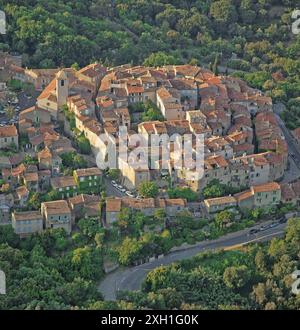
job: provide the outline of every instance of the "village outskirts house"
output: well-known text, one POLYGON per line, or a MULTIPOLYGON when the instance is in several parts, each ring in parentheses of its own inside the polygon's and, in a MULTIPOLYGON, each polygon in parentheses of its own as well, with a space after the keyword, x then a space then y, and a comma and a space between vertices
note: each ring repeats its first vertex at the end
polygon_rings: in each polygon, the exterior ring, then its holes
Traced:
POLYGON ((41 212, 44 220, 45 228, 48 229, 53 229, 62 228, 69 234, 71 233, 72 225, 72 218, 71 211, 66 200, 58 200, 57 201, 47 202, 42 203, 41 206, 41 212))
POLYGON ((231 196, 226 196, 224 197, 223 197, 207 199, 204 200, 204 206, 207 214, 209 215, 215 213, 220 212, 226 209, 235 209, 237 206, 237 201, 235 197, 231 196))
POLYGON ((8 149, 14 146, 18 149, 18 132, 16 126, 12 125, 10 126, 8 126, 0 127, 0 149, 8 149))
POLYGON ((101 213, 100 204, 100 196, 95 195, 81 194, 76 196, 68 198, 68 203, 72 213, 72 222, 75 223, 75 220, 80 220, 78 219, 89 217, 98 218, 100 222, 101 213))
POLYGON ((281 189, 280 185, 276 182, 270 182, 263 184, 253 186, 248 190, 241 193, 235 195, 236 200, 237 198, 238 205, 240 209, 250 209, 270 207, 274 206, 279 204, 281 200, 281 189))
POLYGON ((75 181, 78 187, 78 191, 81 193, 99 193, 102 185, 102 177, 103 179, 102 171, 98 168, 94 167, 96 168, 91 168, 81 169, 75 170, 73 174, 74 176, 75 181))
POLYGON ((57 177, 51 178, 50 182, 52 189, 56 191, 61 199, 72 197, 77 195, 78 191, 78 189, 77 185, 73 176, 63 176, 61 177, 57 177))
POLYGON ((120 213, 123 208, 127 208, 133 211, 137 211, 141 212, 146 216, 152 216, 156 210, 161 209, 165 210, 167 217, 175 217, 177 213, 187 209, 187 201, 184 199, 153 199, 155 198, 140 199, 125 197, 121 198, 106 198, 106 212, 105 217, 106 221, 106 225, 109 226, 117 221, 120 213))
POLYGON ((25 237, 28 235, 35 233, 39 233, 43 231, 43 218, 40 212, 38 211, 30 211, 28 212, 13 212, 12 215, 12 226, 16 234, 20 236, 21 237, 25 237))

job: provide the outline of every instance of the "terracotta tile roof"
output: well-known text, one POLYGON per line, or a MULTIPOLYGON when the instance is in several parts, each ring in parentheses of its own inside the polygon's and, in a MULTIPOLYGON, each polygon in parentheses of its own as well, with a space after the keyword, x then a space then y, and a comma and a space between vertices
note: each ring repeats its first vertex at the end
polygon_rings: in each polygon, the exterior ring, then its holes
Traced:
POLYGON ((88 77, 92 78, 96 77, 100 75, 105 75, 107 69, 100 64, 99 63, 95 63, 87 66, 78 71, 80 73, 88 77))
POLYGON ((184 76, 188 76, 193 77, 197 76, 198 73, 199 75, 200 69, 200 68, 196 66, 188 65, 182 65, 178 66, 175 66, 174 69, 175 69, 177 74, 180 74, 184 76))
POLYGON ((246 191, 245 191, 235 195, 234 196, 237 200, 238 202, 251 198, 253 198, 253 194, 252 191, 248 190, 246 191))
POLYGON ((50 83, 43 91, 39 96, 37 99, 38 100, 44 99, 48 98, 51 94, 52 92, 56 90, 56 79, 57 78, 53 79, 50 83))
POLYGON ((254 193, 267 192, 280 190, 280 185, 276 182, 271 182, 269 183, 258 185, 251 187, 251 189, 254 193))
POLYGON ((38 158, 41 159, 47 159, 52 157, 52 154, 49 148, 47 147, 45 148, 41 151, 38 154, 38 158))
POLYGON ((38 182, 38 173, 34 172, 32 173, 28 173, 24 174, 24 180, 27 182, 38 182))
POLYGON ((13 214, 16 221, 20 221, 35 220, 42 220, 42 216, 40 212, 38 211, 29 211, 27 212, 14 212, 14 214, 13 214))
POLYGON ((221 156, 210 156, 212 157, 208 157, 205 161, 205 164, 206 168, 211 169, 213 169, 215 167, 227 167, 229 165, 227 161, 221 156))
POLYGON ((18 73, 24 74, 25 73, 25 69, 14 64, 11 64, 10 66, 10 70, 15 72, 18 73))
POLYGON ((9 137, 16 137, 18 134, 16 126, 12 125, 13 126, 8 126, 0 127, 0 138, 9 137))
POLYGON ((51 185, 53 189, 57 189, 61 188, 72 187, 76 186, 76 183, 73 176, 64 176, 62 177, 57 177, 51 178, 51 185))
POLYGON ((234 145, 233 147, 233 151, 236 153, 241 152, 249 152, 253 153, 254 151, 254 145, 247 143, 245 143, 243 144, 234 145))
POLYGON ((182 207, 186 207, 187 205, 187 200, 185 199, 157 199, 156 202, 158 208, 173 207, 179 206, 182 207))
POLYGON ((155 199, 151 198, 144 199, 140 199, 130 198, 125 197, 123 198, 122 199, 122 206, 124 207, 136 209, 142 209, 151 208, 155 208, 155 199))
POLYGON ((74 206, 79 205, 83 205, 91 203, 99 203, 100 201, 100 197, 98 196, 85 194, 82 194, 75 196, 68 199, 69 204, 74 207, 74 206))
POLYGON ((106 211, 109 212, 119 212, 121 211, 122 203, 121 199, 107 199, 106 202, 106 211))
POLYGON ((70 214, 71 212, 69 207, 67 201, 63 200, 56 200, 58 201, 46 202, 42 203, 42 208, 44 207, 48 215, 55 215, 66 214, 66 213, 70 214))
POLYGON ((102 171, 98 168, 94 167, 96 168, 93 168, 79 169, 74 172, 76 173, 78 177, 94 176, 98 176, 102 175, 102 171))
POLYGON ((197 86, 194 80, 182 79, 171 79, 170 82, 173 88, 177 89, 178 90, 197 90, 197 86))
POLYGON ((144 88, 143 86, 133 85, 127 84, 126 88, 129 95, 130 94, 135 94, 144 93, 144 88))
POLYGON ((232 196, 226 196, 224 197, 215 198, 209 199, 205 199, 204 202, 207 206, 211 207, 212 206, 218 205, 231 204, 236 204, 236 198, 232 196))

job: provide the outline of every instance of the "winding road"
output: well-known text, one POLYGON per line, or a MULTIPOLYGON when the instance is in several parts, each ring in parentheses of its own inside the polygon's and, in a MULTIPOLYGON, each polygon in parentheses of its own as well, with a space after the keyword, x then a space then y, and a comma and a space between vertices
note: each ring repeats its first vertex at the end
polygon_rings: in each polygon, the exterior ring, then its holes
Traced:
MULTIPOLYGON (((135 291, 140 289, 142 283, 148 272, 162 265, 168 265, 174 262, 190 258, 204 251, 220 249, 228 250, 252 243, 267 241, 275 237, 281 237, 284 235, 286 224, 280 224, 275 227, 269 228, 249 237, 250 228, 237 232, 231 233, 218 239, 210 241, 204 241, 186 249, 175 252, 172 252, 161 258, 145 264, 128 268, 120 268, 112 273, 108 274, 100 284, 98 289, 103 295, 105 300, 116 300, 117 291, 135 291)), ((272 223, 270 221, 263 224, 268 225, 272 223)), ((259 228, 256 226, 252 228, 259 228)))

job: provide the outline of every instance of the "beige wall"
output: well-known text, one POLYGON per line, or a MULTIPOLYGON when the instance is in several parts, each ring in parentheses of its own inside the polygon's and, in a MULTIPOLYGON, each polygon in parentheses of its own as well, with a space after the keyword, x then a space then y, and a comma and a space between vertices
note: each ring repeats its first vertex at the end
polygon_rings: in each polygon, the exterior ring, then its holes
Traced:
POLYGON ((48 99, 41 99, 37 101, 38 108, 39 107, 46 110, 50 112, 52 118, 56 120, 58 115, 58 108, 57 103, 49 101, 48 99))
POLYGON ((257 207, 266 207, 278 204, 280 202, 281 198, 281 190, 279 190, 277 191, 257 193, 254 196, 254 206, 257 207))
POLYGON ((18 136, 13 136, 15 137, 1 137, 0 140, 0 149, 4 149, 10 147, 11 144, 15 144, 17 147, 18 149, 18 136))
POLYGON ((41 232, 43 229, 43 222, 42 215, 40 219, 35 219, 23 221, 16 221, 13 213, 12 216, 12 227, 13 227, 16 234, 23 236, 23 235, 41 232))

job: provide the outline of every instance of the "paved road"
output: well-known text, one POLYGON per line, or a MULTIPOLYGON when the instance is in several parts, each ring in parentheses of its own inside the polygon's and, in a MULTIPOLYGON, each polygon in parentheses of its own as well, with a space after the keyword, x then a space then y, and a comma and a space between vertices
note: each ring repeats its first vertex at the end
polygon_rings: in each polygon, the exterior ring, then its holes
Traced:
MULTIPOLYGON (((101 282, 98 289, 103 295, 106 300, 116 300, 116 295, 117 291, 122 291, 126 290, 131 291, 139 290, 144 279, 148 272, 162 265, 167 265, 177 261, 190 258, 206 250, 225 249, 229 249, 235 245, 246 244, 265 241, 269 240, 275 237, 281 237, 284 233, 286 224, 281 224, 276 227, 260 232, 256 235, 248 236, 250 229, 243 230, 238 232, 232 233, 213 241, 205 241, 200 243, 193 247, 180 251, 171 253, 160 259, 139 266, 127 268, 121 268, 110 274, 101 282)), ((271 222, 266 222, 267 224, 271 222)))
POLYGON ((121 192, 111 184, 111 181, 107 178, 105 178, 106 193, 108 197, 122 197, 126 196, 125 194, 121 192))

